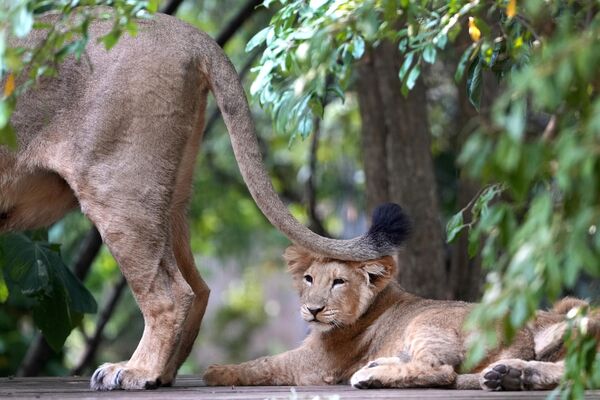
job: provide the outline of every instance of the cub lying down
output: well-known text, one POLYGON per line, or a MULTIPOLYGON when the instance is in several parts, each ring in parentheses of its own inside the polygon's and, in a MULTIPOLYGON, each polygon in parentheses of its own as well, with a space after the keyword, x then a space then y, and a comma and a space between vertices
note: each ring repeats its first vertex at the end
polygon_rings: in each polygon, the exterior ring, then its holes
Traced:
MULTIPOLYGON (((551 311, 539 311, 534 322, 518 333, 513 343, 488 354, 485 361, 467 374, 457 374, 465 357, 465 335, 462 330, 463 322, 473 305, 465 302, 428 300, 405 292, 395 280, 396 266, 394 259, 389 256, 366 262, 347 262, 322 257, 296 246, 290 246, 284 254, 302 301, 301 315, 312 327, 311 333, 299 348, 275 356, 265 357, 237 365, 213 365, 203 374, 207 385, 318 385, 350 382, 355 388, 451 387, 461 389, 518 390, 551 389, 558 385, 564 370, 562 340, 566 328, 565 315, 571 308, 587 304, 582 300, 566 298, 557 303, 551 311)), ((597 322, 592 322, 589 327, 597 334, 597 322)))

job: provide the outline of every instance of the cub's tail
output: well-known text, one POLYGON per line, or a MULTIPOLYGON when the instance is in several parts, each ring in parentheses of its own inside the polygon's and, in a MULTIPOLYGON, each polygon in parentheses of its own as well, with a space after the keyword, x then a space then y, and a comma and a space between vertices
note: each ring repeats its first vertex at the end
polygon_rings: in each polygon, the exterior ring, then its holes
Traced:
POLYGON ((371 228, 366 235, 349 240, 337 240, 326 238, 316 234, 300 223, 292 216, 273 188, 270 178, 265 169, 255 133, 254 125, 244 91, 236 71, 219 46, 208 35, 202 35, 201 43, 198 43, 198 59, 219 107, 231 138, 233 150, 244 180, 255 202, 269 221, 293 242, 305 248, 328 257, 344 260, 363 261, 392 254, 406 237, 409 230, 408 218, 397 204, 385 204, 375 210, 371 228))

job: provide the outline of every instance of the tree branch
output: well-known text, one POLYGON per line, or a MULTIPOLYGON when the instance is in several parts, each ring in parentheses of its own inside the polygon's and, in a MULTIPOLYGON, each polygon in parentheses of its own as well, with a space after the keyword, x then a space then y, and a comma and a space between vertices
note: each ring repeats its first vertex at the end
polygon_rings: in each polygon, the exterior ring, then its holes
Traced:
POLYGON ((83 240, 79 253, 72 267, 73 274, 81 281, 84 281, 88 274, 91 266, 100 251, 102 244, 102 239, 99 232, 94 225, 88 232, 83 240))
POLYGON ((183 0, 172 0, 160 11, 163 13, 169 15, 174 15, 177 11, 180 5, 182 4, 183 0))
POLYGON ((314 131, 311 140, 311 145, 309 159, 309 174, 305 187, 306 201, 308 210, 310 229, 322 236, 330 236, 324 227, 322 222, 316 210, 317 206, 316 193, 315 178, 317 162, 317 155, 320 133, 320 118, 316 117, 314 120, 314 131))
POLYGON ((230 20, 228 24, 217 36, 215 40, 221 47, 224 47, 225 45, 237 31, 254 13, 259 5, 261 5, 263 1, 261 0, 250 0, 242 7, 234 17, 230 20))

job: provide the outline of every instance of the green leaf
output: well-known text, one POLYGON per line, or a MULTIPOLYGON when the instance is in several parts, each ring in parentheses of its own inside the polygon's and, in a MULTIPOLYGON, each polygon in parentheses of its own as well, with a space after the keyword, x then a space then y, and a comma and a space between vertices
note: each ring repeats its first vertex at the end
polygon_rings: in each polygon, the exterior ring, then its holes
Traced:
POLYGON ((508 172, 512 172, 517 169, 522 155, 519 143, 515 141, 508 135, 503 135, 497 142, 494 156, 497 166, 502 170, 508 172))
POLYGON ((0 128, 0 145, 6 145, 10 149, 17 149, 17 140, 15 131, 9 123, 2 128, 0 128))
POLYGON ((56 275, 65 289, 68 297, 69 304, 69 308, 73 311, 84 314, 89 313, 97 313, 97 303, 89 291, 85 287, 80 280, 76 278, 72 271, 63 264, 63 268, 55 268, 56 275))
POLYGON ((428 63, 430 64, 434 64, 435 63, 437 51, 433 45, 428 45, 423 52, 423 60, 428 63))
POLYGON ((528 309, 527 298, 524 296, 527 295, 523 293, 516 298, 511 311, 510 316, 510 322, 513 327, 520 327, 527 319, 529 313, 528 309))
POLYGON ((138 26, 136 22, 132 20, 128 21, 125 27, 130 36, 134 37, 137 36, 138 30, 138 26))
POLYGON ((25 37, 31 30, 33 26, 34 20, 33 15, 27 8, 27 3, 23 3, 16 11, 13 16, 12 21, 13 33, 18 37, 25 37))
POLYGON ((474 49, 474 48, 478 45, 474 43, 466 49, 461 58, 458 64, 456 72, 454 78, 456 82, 460 82, 462 80, 467 63, 469 60, 474 49))
POLYGON ((313 121, 312 114, 310 113, 305 113, 299 118, 298 123, 298 130, 301 135, 302 138, 305 139, 313 132, 313 121))
POLYGON ((496 63, 497 59, 504 47, 504 42, 496 42, 498 43, 495 43, 488 65, 489 63, 490 68, 493 67, 496 63))
POLYGON ((481 100, 482 84, 482 60, 478 57, 476 61, 472 63, 469 69, 467 77, 467 92, 468 98, 471 104, 479 111, 480 104, 481 100))
POLYGON ((9 296, 9 290, 7 286, 3 275, 2 270, 0 270, 0 303, 5 303, 9 296))
POLYGON ((327 87, 327 92, 331 92, 333 93, 339 98, 343 101, 345 100, 345 94, 343 90, 339 84, 339 82, 336 82, 327 87))
POLYGON ((402 41, 401 39, 398 45, 398 48, 401 53, 403 53, 406 51, 408 43, 408 39, 407 38, 403 38, 402 41))
POLYGON ((5 274, 14 282, 18 285, 24 295, 30 297, 34 298, 48 294, 51 290, 50 285, 50 268, 53 268, 52 261, 48 256, 43 247, 34 242, 23 234, 9 234, 1 238, 0 246, 3 257, 5 274))
POLYGON ((461 211, 451 217, 447 224, 446 228, 447 234, 447 242, 450 243, 454 241, 459 233, 465 226, 463 222, 463 212, 461 211))
POLYGON ((51 346, 56 350, 60 348, 71 330, 80 319, 80 314, 96 312, 97 306, 95 301, 89 292, 75 277, 62 261, 57 246, 46 242, 38 242, 23 234, 8 234, 0 238, 0 267, 12 286, 18 287, 23 295, 36 301, 34 308, 34 321, 41 330, 51 346))
POLYGON ((160 1, 161 0, 149 0, 147 8, 149 12, 153 13, 157 13, 160 1))
POLYGON ((355 36, 353 43, 352 54, 355 59, 360 59, 364 53, 365 49, 365 44, 364 39, 360 36, 355 36))
POLYGON ((443 50, 444 49, 446 45, 448 40, 448 36, 446 34, 442 33, 441 33, 437 35, 433 41, 433 42, 438 48, 443 50))
POLYGON ((318 97, 314 96, 310 99, 309 105, 311 110, 314 115, 320 118, 323 118, 324 112, 324 106, 322 102, 318 97))
POLYGON ((497 195, 503 191, 503 185, 496 184, 487 187, 481 194, 477 199, 473 207, 472 211, 473 217, 477 218, 486 211, 489 203, 497 195))
POLYGON ((409 70, 412 64, 414 57, 414 52, 410 52, 406 54, 404 61, 400 69, 399 74, 399 79, 404 82, 407 73, 409 70))
POLYGON ((474 258, 477 254, 479 250, 480 240, 478 231, 474 229, 469 230, 468 239, 468 254, 469 258, 474 258))
MULTIPOLYGON (((15 104, 15 100, 13 96, 4 99, 0 99, 0 128, 3 128, 7 126, 10 120, 10 117, 14 109, 15 104)), ((1 136, 0 140, 2 140, 1 136)))
POLYGON ((118 42, 120 35, 120 31, 114 31, 114 30, 99 39, 104 45, 107 50, 111 49, 118 42))
POLYGON ((35 324, 42 332, 47 342, 56 352, 60 351, 66 339, 73 328, 67 300, 63 288, 55 282, 53 282, 51 296, 46 296, 40 300, 33 310, 33 317, 35 324))
POLYGON ((327 0, 310 0, 309 5, 309 7, 315 10, 321 7, 327 3, 329 1, 327 0))
POLYGON ((271 60, 267 60, 260 68, 259 72, 252 84, 250 90, 251 95, 254 95, 259 92, 267 85, 271 78, 271 73, 275 65, 271 60))
POLYGON ((264 43, 270 30, 273 28, 269 27, 268 27, 263 29, 254 35, 247 44, 245 50, 247 52, 249 52, 256 48, 264 43))
POLYGON ((406 87, 410 90, 414 87, 418 78, 420 74, 420 68, 418 64, 416 64, 411 71, 408 76, 406 80, 406 87))
POLYGON ((514 101, 510 108, 510 111, 506 117, 505 121, 505 125, 507 132, 513 140, 520 142, 522 140, 525 129, 526 121, 526 103, 524 99, 519 99, 514 101))

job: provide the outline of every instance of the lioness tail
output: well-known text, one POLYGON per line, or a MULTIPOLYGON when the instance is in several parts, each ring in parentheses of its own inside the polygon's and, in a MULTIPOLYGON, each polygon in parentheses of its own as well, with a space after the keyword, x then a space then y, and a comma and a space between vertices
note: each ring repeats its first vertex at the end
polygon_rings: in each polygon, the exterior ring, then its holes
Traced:
POLYGON ((364 261, 392 254, 408 232, 407 220, 398 205, 386 205, 376 211, 374 224, 368 234, 349 240, 336 240, 323 237, 314 233, 297 221, 282 202, 272 186, 270 178, 265 169, 255 133, 254 125, 244 91, 236 71, 218 45, 208 35, 202 35, 203 39, 198 48, 198 56, 201 68, 205 74, 222 114, 231 138, 233 150, 244 180, 254 200, 269 221, 292 241, 305 248, 328 257, 344 260, 364 261))

